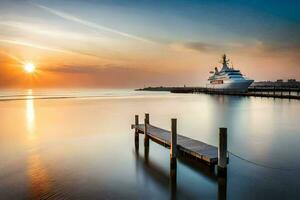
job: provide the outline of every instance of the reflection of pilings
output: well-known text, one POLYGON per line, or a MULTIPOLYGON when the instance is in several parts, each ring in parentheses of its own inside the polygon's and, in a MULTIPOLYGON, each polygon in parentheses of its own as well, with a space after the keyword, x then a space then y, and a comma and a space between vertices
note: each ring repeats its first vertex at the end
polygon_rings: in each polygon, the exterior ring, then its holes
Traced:
POLYGON ((227 198, 227 175, 226 175, 222 177, 218 177, 218 200, 226 200, 227 198))
MULTIPOLYGON (((169 188, 170 194, 170 199, 176 199, 177 187, 177 167, 170 171, 170 174, 166 174, 168 173, 162 168, 158 165, 153 162, 151 162, 151 159, 145 157, 141 157, 139 153, 135 153, 136 160, 136 167, 142 167, 144 168, 144 172, 147 172, 149 178, 150 178, 155 181, 155 183, 159 185, 162 189, 168 190, 169 188), (138 163, 142 164, 141 165, 137 164, 138 163)), ((184 194, 184 196, 189 197, 189 195, 188 194, 184 194)), ((192 198, 187 198, 190 199, 192 198)))
MULTIPOLYGON (((144 158, 138 153, 134 153, 137 162, 135 166, 139 168, 141 167, 144 169, 143 172, 146 172, 149 178, 152 180, 162 188, 167 190, 169 184, 170 199, 176 199, 177 195, 177 192, 180 192, 180 196, 184 197, 187 199, 195 199, 195 196, 194 196, 188 192, 185 192, 184 188, 177 188, 177 166, 171 170, 169 175, 158 165, 153 162, 148 157, 148 153, 144 158)), ((197 172, 202 177, 207 178, 211 181, 218 183, 217 188, 218 186, 218 199, 222 200, 226 200, 226 192, 227 188, 226 184, 226 176, 221 177, 217 177, 212 168, 202 163, 196 162, 190 159, 187 159, 179 156, 178 158, 179 162, 195 172, 197 172)))
POLYGON ((217 176, 215 172, 214 168, 211 167, 206 165, 207 164, 196 162, 195 160, 184 157, 179 156, 178 159, 178 161, 182 164, 186 166, 190 169, 204 177, 213 182, 217 182, 218 184, 218 200, 226 200, 227 188, 227 174, 225 174, 222 176, 217 176))
POLYGON ((170 174, 170 195, 171 193, 170 198, 171 200, 176 199, 177 189, 177 162, 175 158, 172 164, 171 163, 170 174))
POLYGON ((139 145, 135 145, 135 152, 137 156, 139 153, 139 145))
POLYGON ((179 162, 200 175, 212 182, 216 182, 217 181, 217 177, 214 170, 214 167, 209 166, 204 163, 203 163, 196 161, 196 160, 181 156, 178 156, 178 160, 179 162))
POLYGON ((149 157, 149 147, 145 147, 144 149, 144 153, 145 163, 147 163, 148 165, 149 157))
POLYGON ((135 136, 135 148, 138 152, 139 148, 139 137, 137 136, 135 136))
POLYGON ((227 128, 220 128, 219 131, 219 139, 218 158, 218 200, 226 200, 227 192, 227 165, 228 161, 227 156, 227 128))
MULTIPOLYGON (((138 152, 139 146, 139 133, 137 127, 135 130, 135 147, 138 152)), ((135 115, 135 125, 138 125, 139 123, 139 116, 137 115, 135 115)))
POLYGON ((151 159, 147 158, 147 161, 145 156, 144 159, 140 154, 136 154, 135 152, 135 155, 136 161, 140 163, 140 165, 135 165, 144 169, 143 172, 147 172, 146 173, 150 179, 154 180, 160 187, 167 190, 168 189, 169 175, 158 165, 153 162, 151 162, 151 159))

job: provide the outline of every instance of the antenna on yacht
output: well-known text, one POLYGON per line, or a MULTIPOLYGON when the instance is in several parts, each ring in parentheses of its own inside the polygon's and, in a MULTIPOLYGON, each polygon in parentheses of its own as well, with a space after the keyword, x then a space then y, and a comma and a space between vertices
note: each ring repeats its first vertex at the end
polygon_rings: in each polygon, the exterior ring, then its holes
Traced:
POLYGON ((226 54, 223 54, 222 59, 222 64, 225 65, 226 64, 227 65, 229 63, 230 59, 227 59, 227 58, 226 54))
POLYGON ((223 54, 221 62, 223 66, 221 71, 223 71, 229 68, 228 65, 230 60, 228 59, 227 58, 226 54, 223 54))
POLYGON ((225 63, 227 65, 229 63, 230 59, 227 59, 227 58, 226 54, 223 54, 222 57, 222 59, 218 62, 224 65, 225 63))

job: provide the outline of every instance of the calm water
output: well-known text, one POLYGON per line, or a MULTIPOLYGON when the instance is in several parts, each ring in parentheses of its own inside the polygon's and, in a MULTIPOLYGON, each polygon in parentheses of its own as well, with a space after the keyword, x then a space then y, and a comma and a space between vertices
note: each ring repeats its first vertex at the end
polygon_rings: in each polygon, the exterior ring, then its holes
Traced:
POLYGON ((300 122, 300 100, 295 100, 199 95, 139 92, 127 90, 24 90, 18 91, 1 90, 0 97, 0 199, 169 199, 173 196, 182 199, 300 199, 300 122), (218 179, 206 166, 194 164, 187 160, 177 160, 177 181, 169 178, 169 150, 150 141, 150 155, 144 155, 143 136, 140 136, 140 151, 135 151, 133 132, 129 127, 134 121, 134 115, 139 113, 141 121, 145 112, 150 113, 150 123, 169 129, 171 117, 178 118, 178 132, 185 135, 214 145, 218 143, 218 127, 224 126, 228 128, 228 147, 231 152, 255 163, 251 163, 231 155, 227 180, 218 179))

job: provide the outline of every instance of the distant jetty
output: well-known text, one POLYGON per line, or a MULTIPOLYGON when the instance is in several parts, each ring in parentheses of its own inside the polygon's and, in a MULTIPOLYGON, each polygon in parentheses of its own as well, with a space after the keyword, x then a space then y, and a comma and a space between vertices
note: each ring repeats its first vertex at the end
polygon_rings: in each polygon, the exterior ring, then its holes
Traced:
POLYGON ((290 81, 285 82, 281 80, 277 80, 276 82, 267 81, 261 82, 256 82, 247 89, 249 90, 242 92, 227 90, 216 89, 205 87, 189 87, 185 86, 181 87, 164 87, 163 86, 157 87, 148 87, 137 89, 135 91, 158 91, 156 92, 162 91, 174 93, 202 93, 220 95, 224 95, 247 96, 265 97, 276 98, 300 99, 300 82, 293 79, 288 80, 290 81))

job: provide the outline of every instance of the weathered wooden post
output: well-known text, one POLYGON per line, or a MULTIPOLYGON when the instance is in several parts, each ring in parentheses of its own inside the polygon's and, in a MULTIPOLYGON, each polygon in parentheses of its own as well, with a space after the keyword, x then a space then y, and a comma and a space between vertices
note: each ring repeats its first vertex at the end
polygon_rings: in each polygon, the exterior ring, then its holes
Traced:
POLYGON ((172 120, 171 118, 171 137, 170 156, 170 177, 171 185, 170 183, 171 189, 171 199, 176 199, 177 181, 177 159, 176 161, 177 153, 177 119, 173 118, 172 120))
POLYGON ((171 140, 170 157, 170 164, 172 170, 175 166, 176 167, 177 148, 177 119, 173 118, 172 120, 171 118, 171 140))
POLYGON ((148 130, 149 122, 149 114, 147 113, 145 114, 144 125, 145 126, 144 131, 145 136, 144 139, 144 149, 145 163, 148 163, 149 153, 149 135, 147 134, 148 130))
POLYGON ((148 148, 149 146, 149 137, 147 133, 148 129, 149 121, 149 114, 147 113, 145 114, 144 125, 145 126, 144 131, 145 136, 144 139, 144 144, 145 148, 148 148))
POLYGON ((220 128, 219 131, 219 140, 218 157, 218 174, 222 176, 226 175, 227 169, 227 128, 220 128))
POLYGON ((136 125, 135 132, 135 146, 138 151, 139 148, 139 133, 137 127, 139 124, 139 116, 137 115, 135 115, 135 127, 136 125))

